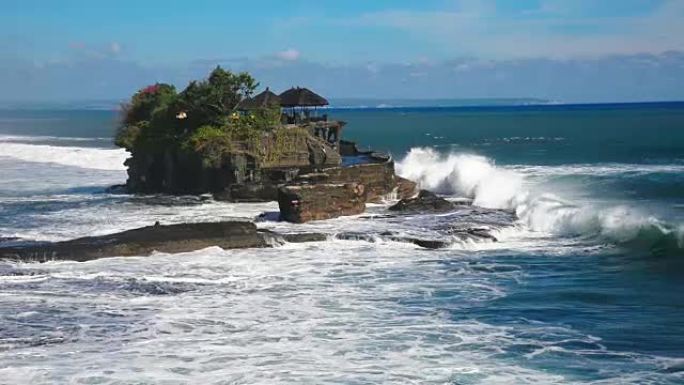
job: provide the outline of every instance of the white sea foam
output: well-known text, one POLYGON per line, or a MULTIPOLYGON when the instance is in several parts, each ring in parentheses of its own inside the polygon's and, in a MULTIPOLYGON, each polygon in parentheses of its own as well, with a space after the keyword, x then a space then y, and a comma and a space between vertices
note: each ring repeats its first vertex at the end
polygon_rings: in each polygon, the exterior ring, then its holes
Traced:
MULTIPOLYGON (((507 287, 524 275, 518 266, 474 261, 473 256, 453 257, 453 251, 425 251, 397 248, 392 244, 329 241, 324 243, 289 245, 274 249, 225 251, 215 247, 176 255, 160 254, 147 258, 111 258, 84 263, 50 262, 38 266, 44 279, 19 289, 1 290, 0 301, 6 309, 22 309, 3 313, 12 337, 0 343, 0 374, 11 383, 52 384, 68 380, 85 383, 169 382, 266 384, 279 383, 384 383, 429 384, 464 383, 497 384, 587 384, 525 363, 576 356, 592 368, 597 366, 612 383, 640 384, 645 376, 635 371, 624 373, 624 367, 601 358, 618 355, 633 367, 651 368, 662 363, 658 357, 612 351, 604 346, 600 339, 566 326, 524 320, 506 325, 495 325, 460 315, 506 296, 507 287), (522 349, 528 353, 525 360, 508 360, 501 357, 522 349), (57 323, 60 328, 44 328, 57 323)), ((12 264, 15 273, 35 273, 35 264, 12 264)), ((678 374, 656 373, 660 381, 678 374)))
POLYGON ((514 205, 513 200, 517 198, 521 190, 522 177, 515 173, 497 167, 485 157, 467 154, 451 154, 444 157, 432 149, 424 148, 413 148, 403 160, 397 163, 397 170, 400 175, 411 180, 418 182, 421 187, 440 193, 457 195, 472 198, 475 205, 490 208, 510 208, 514 205))
POLYGON ((129 155, 129 153, 122 149, 109 149, 99 148, 58 146, 43 144, 39 144, 19 143, 12 140, 4 141, 0 140, 0 157, 6 157, 29 162, 48 163, 70 166, 89 169, 108 170, 125 170, 124 162, 129 155))
MULTIPOLYGON (((634 209, 619 205, 598 206, 591 204, 583 204, 561 196, 556 191, 546 191, 547 186, 540 184, 529 184, 525 174, 514 169, 496 166, 492 160, 482 156, 467 154, 454 154, 442 155, 430 148, 413 148, 405 158, 397 163, 397 170, 400 175, 418 182, 421 187, 435 192, 472 198, 475 205, 490 208, 515 210, 521 224, 534 231, 545 233, 575 236, 597 236, 616 243, 624 243, 643 238, 647 241, 654 242, 660 237, 672 237, 682 244, 681 231, 664 223, 659 219, 634 209)), ((589 168, 583 166, 582 170, 589 168)))
MULTIPOLYGON (((494 356, 519 343, 541 348, 554 344, 534 337, 545 333, 546 325, 531 326, 532 337, 517 338, 510 327, 496 326, 470 319, 451 320, 448 310, 434 311, 431 300, 444 300, 444 293, 451 293, 453 310, 487 302, 503 296, 500 285, 520 274, 516 269, 501 271, 474 269, 466 260, 454 261, 447 267, 438 261, 439 255, 386 245, 333 241, 314 245, 290 245, 278 249, 225 251, 215 248, 174 255, 159 255, 149 258, 116 258, 85 263, 53 262, 39 266, 48 279, 21 291, 7 290, 0 294, 0 300, 6 308, 20 308, 35 315, 18 320, 10 313, 5 314, 14 337, 0 351, 0 365, 8 369, 0 372, 15 383, 49 384, 73 380, 77 382, 128 383, 132 381, 266 384, 277 383, 380 383, 444 384, 453 382, 499 384, 562 384, 565 378, 498 359, 494 356), (58 323, 61 328, 33 330, 34 325, 58 323)), ((590 339, 567 329, 553 331, 563 338, 590 339)), ((16 264, 18 271, 36 269, 32 264, 16 264)))

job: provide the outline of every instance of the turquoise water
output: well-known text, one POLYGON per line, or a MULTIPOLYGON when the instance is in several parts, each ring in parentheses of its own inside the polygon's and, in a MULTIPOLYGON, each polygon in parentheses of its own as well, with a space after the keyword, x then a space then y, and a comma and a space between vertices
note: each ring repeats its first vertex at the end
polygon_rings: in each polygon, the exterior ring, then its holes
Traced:
POLYGON ((537 106, 501 107, 375 109, 343 110, 335 111, 334 117, 349 122, 345 132, 347 137, 377 149, 387 150, 400 157, 412 147, 429 146, 445 151, 467 151, 491 157, 501 164, 560 165, 570 163, 684 163, 684 103, 659 103, 636 105, 537 106))
MULTIPOLYGON (((131 383, 279 383, 594 384, 684 384, 684 186, 684 103, 625 105, 359 109, 330 110, 330 115, 348 122, 343 136, 394 155, 398 172, 447 197, 468 197, 479 207, 477 222, 495 229, 500 242, 457 242, 447 250, 430 251, 395 242, 331 241, 302 245, 285 245, 269 250, 226 251, 211 249, 176 255, 159 254, 148 258, 118 258, 82 263, 0 263, 0 383, 131 383), (508 223, 499 210, 516 213, 518 219, 508 223)), ((117 114, 110 111, 0 111, 0 237, 52 240, 107 233, 154 223, 247 218, 278 209, 276 204, 232 204, 180 197, 138 197, 104 194, 104 187, 125 181, 124 153, 110 145, 117 114)), ((378 235, 387 230, 443 236, 433 230, 435 222, 473 220, 419 216, 402 220, 345 218, 305 225, 307 229, 326 232, 355 231, 378 235)), ((266 222, 261 227, 292 230, 291 225, 266 222)), ((385 214, 386 204, 368 208, 370 214, 385 214)))

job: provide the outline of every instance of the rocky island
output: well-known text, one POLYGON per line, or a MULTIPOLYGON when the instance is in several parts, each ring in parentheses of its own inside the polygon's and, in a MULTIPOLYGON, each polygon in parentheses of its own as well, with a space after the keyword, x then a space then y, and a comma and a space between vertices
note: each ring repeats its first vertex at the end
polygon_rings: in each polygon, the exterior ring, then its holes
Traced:
POLYGON ((128 178, 125 188, 130 193, 197 194, 212 193, 216 199, 240 202, 279 201, 283 220, 299 222, 364 212, 365 202, 378 202, 391 193, 401 198, 414 195, 415 184, 395 175, 393 161, 389 155, 359 151, 354 143, 341 139, 344 122, 329 119, 327 115, 317 116, 315 108, 327 105, 326 99, 305 88, 293 88, 277 95, 268 89, 252 98, 257 82, 247 73, 234 74, 217 66, 205 81, 193 82, 180 94, 169 84, 155 84, 138 91, 124 108, 122 123, 116 138, 116 144, 128 150, 132 155, 126 162, 128 178))
MULTIPOLYGON (((305 88, 292 88, 278 95, 267 89, 256 96, 252 95, 258 84, 248 73, 234 74, 217 66, 205 81, 192 82, 180 93, 172 85, 159 83, 140 89, 122 109, 123 115, 114 143, 131 153, 126 162, 128 177, 126 184, 117 188, 131 194, 213 195, 214 199, 235 202, 278 201, 280 220, 296 223, 362 214, 369 202, 378 203, 390 198, 400 201, 389 210, 395 216, 445 212, 456 209, 456 205, 426 191, 418 192, 416 183, 396 175, 393 160, 388 154, 359 150, 355 143, 341 139, 345 122, 331 119, 325 114, 319 117, 317 108, 328 104, 326 99, 305 88)), ((148 255, 154 251, 181 252, 216 246, 226 249, 274 246, 283 242, 325 241, 330 234, 310 233, 280 234, 258 228, 254 223, 234 221, 150 226, 114 234, 53 243, 37 242, 16 242, 0 247, 0 258, 36 261, 59 260, 84 261, 102 257, 148 255)), ((487 231, 474 225, 455 227, 448 223, 438 224, 438 230, 448 237, 494 239, 487 231)), ((412 243, 425 248, 441 248, 449 245, 448 241, 383 232, 374 236, 389 240, 412 243)), ((375 239, 367 234, 350 232, 335 234, 336 239, 375 239)))

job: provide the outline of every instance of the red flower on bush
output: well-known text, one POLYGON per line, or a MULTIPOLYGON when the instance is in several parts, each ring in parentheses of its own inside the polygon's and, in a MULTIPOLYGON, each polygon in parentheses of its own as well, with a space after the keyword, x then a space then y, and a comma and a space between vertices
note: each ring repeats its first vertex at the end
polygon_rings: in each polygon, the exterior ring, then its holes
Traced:
POLYGON ((158 84, 154 84, 146 87, 143 90, 142 88, 142 93, 149 94, 155 93, 159 90, 159 86, 158 84))

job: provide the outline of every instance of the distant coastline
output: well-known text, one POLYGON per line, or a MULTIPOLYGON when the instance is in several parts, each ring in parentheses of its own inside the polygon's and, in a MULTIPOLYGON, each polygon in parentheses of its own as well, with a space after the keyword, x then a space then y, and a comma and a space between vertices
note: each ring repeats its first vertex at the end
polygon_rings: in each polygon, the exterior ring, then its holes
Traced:
MULTIPOLYGON (((614 108, 623 108, 652 106, 669 108, 683 108, 684 100, 660 101, 596 102, 570 102, 531 98, 504 98, 482 99, 397 99, 367 98, 330 98, 330 105, 322 108, 333 110, 424 109, 464 109, 513 108, 517 109, 536 108, 575 108, 579 109, 614 108)), ((0 111, 15 110, 68 110, 114 111, 119 110, 123 100, 86 100, 82 101, 46 102, 0 102, 0 111)))

